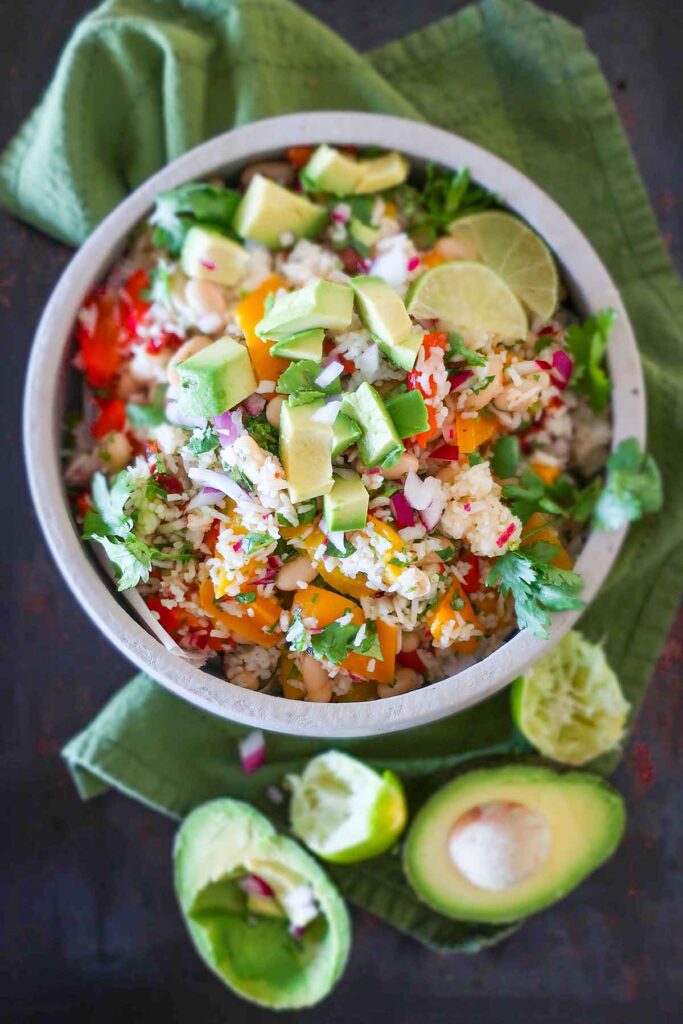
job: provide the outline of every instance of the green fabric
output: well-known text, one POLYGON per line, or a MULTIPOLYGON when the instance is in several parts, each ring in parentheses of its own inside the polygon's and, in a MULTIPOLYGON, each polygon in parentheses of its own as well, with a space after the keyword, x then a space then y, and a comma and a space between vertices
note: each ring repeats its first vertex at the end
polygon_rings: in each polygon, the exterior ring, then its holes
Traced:
MULTIPOLYGON (((0 196, 12 211, 62 240, 80 242, 115 203, 159 166, 208 136, 255 118, 301 109, 358 108, 423 118, 483 144, 522 170, 553 195, 587 234, 615 276, 638 335, 648 386, 650 447, 662 470, 667 497, 662 514, 634 527, 614 573, 582 621, 588 636, 606 640, 607 652, 634 707, 639 703, 670 621, 683 575, 683 474, 679 474, 683 432, 682 291, 658 236, 654 219, 604 79, 577 29, 521 0, 488 0, 362 58, 311 17, 282 0, 110 0, 78 26, 43 102, 0 161, 0 196)), ((224 794, 246 797, 277 819, 279 812, 264 799, 264 787, 327 743, 268 736, 268 766, 249 779, 239 772, 235 739, 245 731, 186 705, 144 677, 136 677, 64 752, 83 797, 93 796, 112 785, 165 812, 180 816, 201 800, 224 794)), ((464 758, 479 753, 514 752, 515 739, 504 694, 457 717, 412 732, 342 744, 377 764, 393 766, 408 781, 413 805, 464 758)), ((348 898, 424 941, 446 948, 473 948, 496 937, 496 931, 454 924, 418 906, 401 877, 397 858, 386 857, 358 868, 335 868, 332 872, 348 898)), ((608 771, 617 762, 614 754, 598 766, 608 771)))

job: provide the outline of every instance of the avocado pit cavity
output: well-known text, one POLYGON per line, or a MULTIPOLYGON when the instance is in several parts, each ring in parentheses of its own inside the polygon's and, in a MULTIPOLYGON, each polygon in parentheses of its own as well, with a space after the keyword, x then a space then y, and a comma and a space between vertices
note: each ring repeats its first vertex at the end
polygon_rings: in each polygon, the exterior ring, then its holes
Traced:
POLYGON ((536 874, 549 858, 551 847, 551 831, 545 815, 522 804, 508 801, 495 801, 472 808, 462 815, 451 830, 448 841, 449 856, 454 866, 471 884, 490 891, 499 891, 518 885, 536 874))

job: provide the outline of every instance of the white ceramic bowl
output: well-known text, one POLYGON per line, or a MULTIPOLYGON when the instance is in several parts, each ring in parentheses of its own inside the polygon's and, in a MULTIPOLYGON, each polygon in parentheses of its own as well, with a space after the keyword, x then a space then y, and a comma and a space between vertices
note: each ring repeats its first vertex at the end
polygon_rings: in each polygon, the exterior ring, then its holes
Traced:
MULTIPOLYGON (((619 314, 607 352, 613 387, 613 446, 631 435, 645 443, 645 407, 642 374, 634 335, 621 299, 605 267, 579 229, 545 193, 518 171, 482 148, 442 130, 395 117, 347 112, 293 114, 257 122, 224 134, 188 152, 146 182, 110 214, 71 260, 52 295, 38 328, 30 359, 25 396, 25 451, 33 499, 51 551, 63 575, 81 605, 118 650, 174 693, 214 714, 246 724, 285 733, 331 737, 369 735, 421 725, 478 703, 502 688, 558 641, 577 619, 577 613, 556 614, 548 641, 539 641, 523 630, 483 661, 447 679, 402 696, 365 703, 322 704, 299 702, 244 690, 192 666, 165 648, 135 617, 80 539, 66 500, 59 449, 68 378, 73 326, 81 301, 125 247, 130 230, 149 213, 157 194, 187 181, 219 175, 233 176, 244 164, 280 153, 288 146, 322 142, 374 145, 402 151, 417 164, 432 160, 453 168, 468 167, 474 180, 501 196, 507 205, 529 222, 553 248, 578 310, 587 313, 611 305, 619 314)), ((583 596, 590 602, 609 573, 626 532, 590 535, 575 568, 584 578, 583 596)))

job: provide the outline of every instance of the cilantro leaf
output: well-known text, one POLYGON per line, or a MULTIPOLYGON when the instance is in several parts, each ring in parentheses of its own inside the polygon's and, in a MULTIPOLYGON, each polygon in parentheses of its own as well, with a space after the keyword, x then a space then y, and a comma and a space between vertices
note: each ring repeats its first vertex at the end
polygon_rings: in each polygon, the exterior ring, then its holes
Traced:
POLYGON ((468 366, 485 366, 487 362, 486 357, 482 354, 471 349, 466 345, 462 336, 456 332, 451 332, 448 336, 448 341, 449 347, 447 357, 448 362, 463 362, 468 366))
POLYGON ((604 360, 609 334, 616 320, 616 312, 609 307, 590 317, 582 324, 573 324, 566 330, 566 344, 575 362, 569 386, 585 395, 594 411, 599 412, 608 406, 611 389, 611 384, 604 367, 604 360))
POLYGON ((239 201, 239 194, 231 189, 200 183, 190 183, 157 196, 155 207, 149 222, 154 225, 153 243, 157 246, 166 248, 171 255, 179 255, 187 232, 196 222, 235 236, 232 227, 233 217, 239 201))
POLYGON ((663 500, 661 474, 652 456, 641 451, 636 438, 630 438, 622 441, 607 461, 607 481, 596 503, 593 521, 594 529, 606 531, 617 530, 647 514, 656 512, 661 508, 663 500))
POLYGON ((268 422, 264 411, 257 416, 249 418, 244 424, 247 431, 260 447, 271 454, 278 455, 279 447, 279 431, 268 422))
POLYGON ((133 529, 133 519, 131 515, 126 514, 125 508, 135 488, 134 481, 127 471, 123 470, 114 478, 110 490, 104 473, 96 473, 93 478, 92 487, 92 497, 94 509, 87 512, 84 521, 84 539, 94 538, 98 535, 111 535, 126 538, 133 529))
POLYGON ((247 605, 252 603, 255 601, 257 596, 255 591, 246 591, 236 595, 236 602, 247 605))
POLYGON ((488 208, 496 203, 496 197, 470 181, 469 171, 465 168, 455 173, 431 163, 427 169, 425 183, 421 190, 409 185, 400 186, 393 194, 409 224, 409 233, 419 248, 431 248, 437 239, 457 216, 471 213, 488 208))
POLYGON ((581 577, 576 573, 553 566, 548 562, 558 548, 545 542, 539 542, 522 549, 508 551, 494 562, 486 578, 486 586, 495 586, 504 594, 512 594, 519 628, 528 628, 534 636, 547 639, 551 611, 574 610, 582 608, 585 604, 578 596, 583 585, 581 577))
POLYGON ((148 404, 130 402, 126 404, 126 415, 130 424, 136 429, 158 426, 167 422, 165 410, 165 387, 161 387, 156 390, 153 401, 148 404))
POLYGON ((529 469, 525 469, 523 473, 519 484, 504 484, 502 493, 514 514, 524 523, 529 519, 534 512, 545 512, 555 515, 563 515, 564 511, 560 505, 548 496, 545 485, 539 476, 529 469))
POLYGON ((307 634, 298 610, 296 610, 285 638, 291 649, 296 652, 302 652, 306 650, 307 646, 307 634))
POLYGON ((344 537, 344 549, 341 550, 334 545, 331 540, 328 540, 325 549, 325 555, 329 557, 333 557, 341 559, 348 557, 355 553, 355 548, 348 539, 349 538, 344 537))
POLYGON ((203 430, 196 428, 187 446, 190 452, 196 455, 208 452, 217 449, 220 443, 219 439, 212 427, 207 425, 203 430))
POLYGON ((357 624, 350 622, 345 625, 341 625, 336 621, 311 636, 311 647, 316 657, 325 659, 335 664, 341 663, 346 657, 351 649, 359 628, 357 624))
POLYGON ((290 395, 289 404, 294 405, 308 404, 321 398, 326 395, 342 392, 339 377, 323 388, 316 384, 315 380, 321 371, 321 365, 311 360, 301 360, 291 364, 280 376, 277 382, 276 389, 278 393, 290 395))
POLYGON ((377 628, 376 622, 369 620, 366 624, 365 632, 359 645, 354 638, 354 648, 367 658, 382 661, 384 660, 377 628))
POLYGON ((256 532, 250 532, 245 535, 242 541, 242 549, 245 554, 250 554, 274 543, 274 539, 269 534, 256 532))
POLYGON ((126 540, 114 539, 104 536, 91 537, 102 545, 109 559, 114 567, 118 590, 122 591, 136 587, 139 583, 148 581, 152 561, 153 549, 131 535, 126 540))

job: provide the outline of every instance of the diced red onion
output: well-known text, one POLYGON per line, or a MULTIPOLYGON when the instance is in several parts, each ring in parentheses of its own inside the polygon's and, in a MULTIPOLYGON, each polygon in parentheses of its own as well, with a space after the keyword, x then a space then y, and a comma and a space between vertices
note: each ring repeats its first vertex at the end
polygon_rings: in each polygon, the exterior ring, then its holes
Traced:
POLYGON ((266 404, 266 400, 261 394, 254 393, 244 400, 243 405, 250 416, 258 416, 263 410, 266 404))
POLYGON ((375 379, 379 370, 379 349, 376 342, 364 350, 357 359, 356 363, 363 379, 371 382, 375 379))
POLYGON ((186 507, 185 511, 190 511, 197 508, 215 504, 224 500, 224 493, 216 488, 210 487, 206 487, 191 499, 186 507))
POLYGON ((224 412, 218 416, 214 417, 212 422, 219 439, 221 446, 225 448, 231 446, 234 442, 244 431, 242 420, 242 409, 235 409, 237 410, 224 412))
POLYGON ((261 897, 271 897, 275 896, 275 892, 267 882, 259 876, 252 874, 240 879, 239 886, 246 894, 261 897))
POLYGON ((267 571, 263 576, 248 581, 247 585, 252 586, 264 586, 275 582, 277 574, 275 570, 267 571))
POLYGON ((415 256, 409 258, 407 262, 407 269, 409 273, 415 270, 419 266, 420 262, 419 257, 415 256))
POLYGON ((290 925, 289 932, 295 940, 300 940, 304 935, 306 930, 304 926, 298 926, 290 925))
POLYGON ((502 548, 505 544, 511 537, 515 530, 515 523, 511 522, 501 535, 497 538, 496 543, 497 547, 502 548))
POLYGON ((423 480, 414 472, 412 471, 407 474, 404 486, 404 494, 410 506, 418 511, 423 511, 430 505, 435 498, 441 494, 441 484, 435 477, 429 477, 423 480))
POLYGON ((472 370, 464 370, 459 372, 458 372, 449 377, 451 390, 455 390, 461 386, 474 375, 472 370))
POLYGON ((414 511, 408 502, 404 494, 400 491, 395 493, 391 497, 391 503, 393 508, 397 529, 402 529, 414 526, 415 519, 414 511))
POLYGON ((327 403, 316 410, 311 414, 311 420, 314 422, 333 424, 341 408, 341 401, 338 400, 327 403))
POLYGON ((562 390, 566 388, 571 378, 573 371, 573 361, 569 355, 564 350, 558 350, 553 354, 552 369, 552 377, 557 386, 562 390))
POLYGON ((243 772, 246 774, 251 774, 260 768, 265 761, 266 746, 263 734, 259 729, 251 732, 238 743, 239 754, 243 772))
POLYGON ((325 366, 315 379, 315 383, 318 387, 325 388, 334 382, 337 378, 343 374, 344 368, 342 363, 336 360, 334 360, 325 366))
POLYGON ((541 369, 547 371, 552 370, 552 364, 546 360, 540 359, 535 360, 537 366, 541 369))
POLYGON ((457 445, 449 444, 444 444, 429 452, 429 458, 441 461, 457 461, 459 457, 459 449, 457 445))
POLYGON ((167 419, 173 424, 180 426, 203 429, 208 425, 208 419, 201 417, 196 417, 182 414, 180 410, 178 402, 174 400, 171 400, 166 403, 165 414, 167 419))
POLYGON ((464 502, 463 507, 464 511, 468 513, 471 512, 471 507, 472 507, 470 502, 464 502))
POLYGON ((212 470, 196 468, 189 468, 188 475, 193 481, 206 487, 216 488, 229 497, 236 501, 248 499, 248 495, 228 474, 212 470))
POLYGON ((427 508, 419 512, 420 518, 425 528, 430 532, 436 528, 439 523, 444 510, 445 504, 443 497, 440 495, 433 500, 427 508))
POLYGON ((540 329, 538 333, 539 337, 543 336, 543 337, 556 334, 556 332, 553 326, 548 325, 540 329))

